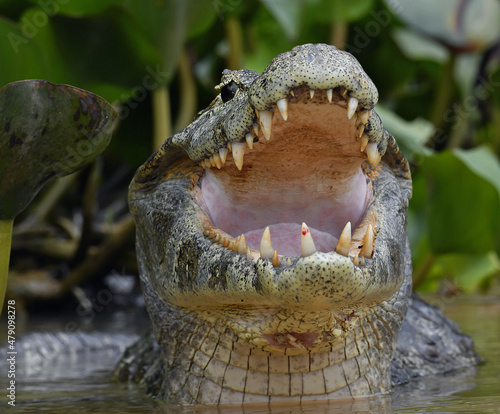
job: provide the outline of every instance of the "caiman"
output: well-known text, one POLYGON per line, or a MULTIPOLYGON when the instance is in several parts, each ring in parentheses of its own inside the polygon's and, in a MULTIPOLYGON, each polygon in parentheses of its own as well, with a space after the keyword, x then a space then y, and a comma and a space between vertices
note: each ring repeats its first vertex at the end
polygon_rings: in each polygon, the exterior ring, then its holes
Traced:
POLYGON ((445 372, 479 362, 470 339, 436 309, 412 296, 412 267, 407 231, 407 209, 412 192, 411 171, 393 136, 384 128, 375 108, 379 92, 353 55, 324 44, 305 44, 275 57, 261 75, 250 70, 224 71, 216 99, 183 130, 168 138, 137 172, 130 187, 129 204, 137 225, 137 251, 141 282, 154 332, 128 349, 116 372, 118 378, 140 380, 156 396, 171 403, 238 404, 253 402, 302 401, 381 394, 414 376, 445 372))

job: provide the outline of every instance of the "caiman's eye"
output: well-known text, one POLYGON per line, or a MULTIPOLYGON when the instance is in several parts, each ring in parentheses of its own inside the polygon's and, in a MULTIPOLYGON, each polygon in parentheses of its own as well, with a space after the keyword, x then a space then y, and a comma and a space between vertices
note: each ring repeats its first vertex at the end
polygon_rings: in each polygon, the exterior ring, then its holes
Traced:
POLYGON ((221 92, 221 97, 223 102, 225 103, 231 100, 235 95, 238 89, 239 89, 237 84, 233 81, 232 81, 222 87, 221 92))

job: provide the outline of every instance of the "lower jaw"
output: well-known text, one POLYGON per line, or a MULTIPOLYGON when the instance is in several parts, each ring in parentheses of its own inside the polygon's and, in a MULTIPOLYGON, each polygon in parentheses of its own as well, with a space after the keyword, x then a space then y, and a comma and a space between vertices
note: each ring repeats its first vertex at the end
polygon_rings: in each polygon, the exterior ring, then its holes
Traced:
POLYGON ((297 257, 301 256, 301 223, 307 222, 318 251, 327 253, 335 250, 340 234, 349 221, 354 231, 362 220, 372 198, 372 185, 360 168, 345 184, 342 191, 338 189, 334 192, 315 191, 309 188, 304 193, 299 190, 284 187, 273 190, 266 189, 262 191, 265 195, 262 200, 252 196, 239 203, 238 199, 242 195, 229 196, 221 190, 222 186, 211 171, 205 171, 202 181, 202 185, 196 196, 197 201, 211 222, 211 226, 219 229, 233 238, 244 234, 248 248, 258 251, 265 228, 269 227, 272 237, 272 245, 279 255, 297 257))

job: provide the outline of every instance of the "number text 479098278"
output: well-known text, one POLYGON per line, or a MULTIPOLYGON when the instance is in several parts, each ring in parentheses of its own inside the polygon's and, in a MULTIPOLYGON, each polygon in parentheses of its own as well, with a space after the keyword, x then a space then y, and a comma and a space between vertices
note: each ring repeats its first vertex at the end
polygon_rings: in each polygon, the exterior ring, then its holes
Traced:
POLYGON ((8 364, 7 373, 8 382, 7 393, 7 403, 12 406, 15 406, 16 400, 16 356, 17 354, 15 341, 16 317, 15 300, 9 300, 7 303, 7 354, 6 356, 8 364))

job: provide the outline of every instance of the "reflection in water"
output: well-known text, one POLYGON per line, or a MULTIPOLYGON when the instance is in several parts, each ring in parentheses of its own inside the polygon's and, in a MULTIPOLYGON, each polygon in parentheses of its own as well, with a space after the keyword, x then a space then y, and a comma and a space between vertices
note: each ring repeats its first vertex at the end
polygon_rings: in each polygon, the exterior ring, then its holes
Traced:
MULTIPOLYGON (((182 407, 167 405, 149 398, 137 387, 112 382, 109 376, 119 356, 111 349, 91 349, 86 353, 73 355, 68 358, 58 357, 56 349, 45 362, 42 369, 32 370, 35 360, 19 357, 17 382, 16 409, 11 412, 27 413, 42 412, 50 414, 86 411, 95 411, 111 413, 191 414, 231 414, 235 413, 250 414, 285 414, 390 413, 499 413, 500 401, 500 305, 498 298, 488 302, 483 298, 481 303, 475 303, 470 298, 465 303, 448 305, 444 310, 452 319, 456 320, 464 331, 474 337, 477 350, 487 362, 481 366, 449 375, 424 378, 395 389, 392 395, 378 396, 353 400, 340 400, 287 406, 282 404, 274 406, 252 405, 213 408, 205 406, 182 407)), ((98 328, 103 332, 125 332, 131 339, 130 323, 114 321, 98 328)), ((0 363, 0 388, 5 390, 7 382, 5 366, 0 363)), ((6 399, 3 395, 1 412, 5 412, 6 399)), ((136 332, 142 330, 144 326, 143 320, 137 326, 136 332)))
POLYGON ((263 404, 248 404, 242 407, 229 406, 213 407, 208 406, 178 407, 158 404, 153 414, 236 414, 266 414, 270 413, 275 414, 329 414, 352 413, 362 414, 381 413, 392 413, 391 404, 391 397, 387 395, 366 398, 348 399, 339 399, 327 401, 309 402, 299 405, 296 403, 290 404, 278 403, 270 406, 263 404))

